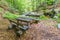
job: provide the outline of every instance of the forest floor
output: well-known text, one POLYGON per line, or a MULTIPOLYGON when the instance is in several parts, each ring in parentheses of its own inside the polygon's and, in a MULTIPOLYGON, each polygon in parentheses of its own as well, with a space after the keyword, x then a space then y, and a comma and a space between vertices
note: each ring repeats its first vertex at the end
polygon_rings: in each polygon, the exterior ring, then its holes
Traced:
POLYGON ((22 37, 18 39, 16 39, 16 35, 15 34, 12 30, 10 31, 7 30, 9 23, 9 21, 5 19, 2 18, 0 13, 0 40, 60 40, 60 29, 59 29, 56 27, 57 23, 57 22, 51 19, 47 20, 43 20, 41 21, 37 24, 33 24, 29 27, 32 27, 28 30, 27 30, 26 34, 22 37))

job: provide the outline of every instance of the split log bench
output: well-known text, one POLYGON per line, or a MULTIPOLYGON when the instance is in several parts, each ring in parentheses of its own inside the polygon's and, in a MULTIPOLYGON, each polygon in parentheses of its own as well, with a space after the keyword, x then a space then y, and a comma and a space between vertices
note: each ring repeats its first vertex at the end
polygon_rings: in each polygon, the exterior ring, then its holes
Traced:
MULTIPOLYGON (((10 30, 13 29, 18 37, 19 36, 25 32, 26 32, 26 30, 28 30, 30 28, 30 26, 32 23, 38 23, 39 21, 38 19, 35 18, 27 17, 27 16, 34 16, 34 17, 37 17, 41 15, 36 14, 33 13, 33 14, 31 14, 29 13, 29 14, 24 15, 24 17, 21 15, 19 17, 15 18, 15 20, 14 19, 11 19, 12 18, 10 13, 10 17, 9 14, 8 15, 7 14, 4 17, 7 18, 10 21, 10 24, 8 28, 10 30), (11 17, 10 19, 8 18, 11 17), (8 17, 9 16, 9 17, 8 17)), ((13 16, 15 17, 14 15, 12 15, 13 16)), ((17 16, 18 16, 18 15, 17 16)))
POLYGON ((15 31, 18 36, 24 33, 24 32, 29 29, 30 26, 32 23, 38 23, 39 22, 39 20, 33 18, 29 18, 29 17, 19 17, 16 19, 16 21, 13 20, 9 20, 11 24, 11 27, 8 27, 8 29, 15 29, 15 31), (17 31, 20 31, 17 33, 17 31), (18 30, 16 31, 16 30, 18 30), (20 34, 18 35, 18 34, 20 34), (22 32, 22 33, 21 32, 22 32))
POLYGON ((19 15, 17 15, 18 17, 14 18, 15 17, 13 14, 6 14, 4 15, 4 18, 8 19, 10 23, 10 25, 8 26, 8 30, 10 30, 13 29, 17 36, 19 36, 23 34, 26 32, 26 30, 28 30, 30 27, 31 24, 33 24, 33 23, 38 23, 39 22, 39 20, 35 18, 31 18, 31 17, 29 17, 29 16, 33 16, 33 17, 39 17, 40 15, 32 13, 31 12, 25 15, 23 14, 24 16, 21 15, 19 16, 19 15), (12 18, 11 15, 14 17, 12 18), (31 13, 31 14, 30 13, 31 13), (28 17, 27 17, 28 16, 28 17))

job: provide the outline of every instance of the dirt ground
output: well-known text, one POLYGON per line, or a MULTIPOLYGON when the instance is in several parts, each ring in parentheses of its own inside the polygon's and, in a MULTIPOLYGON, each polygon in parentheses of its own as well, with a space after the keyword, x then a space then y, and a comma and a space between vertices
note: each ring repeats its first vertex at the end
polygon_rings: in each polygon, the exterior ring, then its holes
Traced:
POLYGON ((2 18, 0 13, 0 40, 15 40, 15 36, 13 31, 8 31, 7 29, 9 24, 8 20, 2 18))
POLYGON ((58 29, 56 27, 57 22, 49 19, 49 20, 44 20, 39 22, 38 24, 32 24, 29 29, 26 31, 26 33, 22 36, 20 38, 18 38, 16 36, 13 30, 9 31, 7 29, 9 24, 9 21, 5 19, 2 18, 0 14, 0 40, 60 40, 60 29, 58 29), (17 39, 16 38, 17 38, 17 39))

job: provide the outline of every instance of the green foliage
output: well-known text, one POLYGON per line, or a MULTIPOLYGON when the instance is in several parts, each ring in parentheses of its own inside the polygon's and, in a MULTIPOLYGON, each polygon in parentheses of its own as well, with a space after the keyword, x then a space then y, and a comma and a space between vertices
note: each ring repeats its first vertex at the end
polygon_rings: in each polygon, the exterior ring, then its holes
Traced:
POLYGON ((56 1, 54 0, 41 0, 41 3, 45 3, 44 2, 48 4, 46 5, 54 5, 52 4, 56 1))
POLYGON ((60 13, 59 13, 57 15, 60 19, 60 13))
POLYGON ((18 18, 20 15, 13 14, 7 11, 4 15, 3 13, 3 17, 9 19, 9 20, 18 18))
POLYGON ((41 20, 48 20, 48 18, 46 16, 42 15, 38 18, 41 20))
POLYGON ((4 11, 2 10, 4 9, 0 8, 0 12, 4 11))
POLYGON ((40 2, 39 1, 41 0, 6 0, 9 4, 11 8, 14 7, 12 8, 18 9, 20 13, 25 13, 23 12, 31 11, 35 10, 38 5, 40 2))
POLYGON ((57 22, 60 23, 60 13, 57 14, 58 17, 57 22))
POLYGON ((59 23, 60 23, 60 14, 59 12, 56 16, 59 18, 52 18, 55 20, 59 23))
MULTIPOLYGON (((50 5, 55 1, 53 0, 6 0, 10 7, 11 8, 15 10, 17 10, 15 9, 19 10, 20 14, 30 11, 36 10, 39 5, 45 2, 47 2, 48 5, 50 5)), ((43 7, 43 9, 44 9, 44 8, 43 7)))
POLYGON ((46 1, 48 5, 53 5, 53 4, 55 0, 48 0, 46 1))

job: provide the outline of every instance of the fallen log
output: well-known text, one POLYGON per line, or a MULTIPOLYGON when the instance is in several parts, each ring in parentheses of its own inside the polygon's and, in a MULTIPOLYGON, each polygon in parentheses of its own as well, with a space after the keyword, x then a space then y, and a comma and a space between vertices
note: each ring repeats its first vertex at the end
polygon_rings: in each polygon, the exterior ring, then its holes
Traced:
POLYGON ((28 12, 22 15, 28 16, 39 17, 40 17, 40 13, 39 15, 37 12, 28 12))

